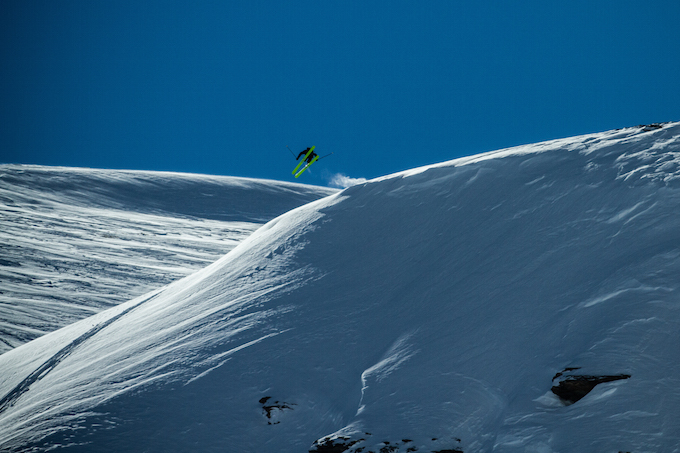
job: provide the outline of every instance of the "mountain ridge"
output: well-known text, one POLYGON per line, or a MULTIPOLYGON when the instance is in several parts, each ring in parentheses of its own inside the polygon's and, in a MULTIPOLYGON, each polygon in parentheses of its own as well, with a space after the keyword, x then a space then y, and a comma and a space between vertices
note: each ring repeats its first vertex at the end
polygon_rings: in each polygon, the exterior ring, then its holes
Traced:
POLYGON ((680 122, 649 130, 632 128, 514 148, 416 169, 363 183, 288 212, 267 223, 215 263, 148 296, 118 306, 1 355, 0 395, 7 395, 43 363, 96 326, 122 315, 82 342, 47 373, 34 381, 0 413, 0 444, 9 451, 44 450, 57 447, 71 451, 159 451, 220 450, 271 452, 330 451, 365 452, 483 452, 678 451, 680 432, 675 409, 680 402, 678 340, 680 273, 680 122), (600 382, 574 404, 566 404, 551 389, 572 378, 626 376, 630 378, 600 382))

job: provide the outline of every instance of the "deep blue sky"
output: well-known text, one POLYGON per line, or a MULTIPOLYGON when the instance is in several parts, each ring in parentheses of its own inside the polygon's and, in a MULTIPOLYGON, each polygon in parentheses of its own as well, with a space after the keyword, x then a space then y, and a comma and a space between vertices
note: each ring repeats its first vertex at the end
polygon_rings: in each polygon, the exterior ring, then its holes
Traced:
POLYGON ((680 1, 452 1, 295 1, 1 0, 0 11, 0 162, 179 171, 288 180, 295 162, 285 145, 296 151, 313 144, 321 154, 336 153, 317 163, 301 182, 326 185, 332 174, 371 178, 401 170, 504 147, 646 123, 680 120, 680 1))

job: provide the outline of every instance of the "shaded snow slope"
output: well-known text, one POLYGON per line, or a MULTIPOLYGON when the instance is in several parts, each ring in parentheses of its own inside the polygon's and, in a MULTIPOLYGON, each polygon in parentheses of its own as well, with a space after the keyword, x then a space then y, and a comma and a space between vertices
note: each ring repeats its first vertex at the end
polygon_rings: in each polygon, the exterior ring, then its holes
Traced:
POLYGON ((261 180, 156 172, 101 170, 0 164, 0 353, 109 307, 156 289, 205 267, 224 255, 265 222, 293 208, 335 192, 325 188, 261 180))
POLYGON ((370 181, 286 213, 262 227, 222 259, 185 279, 42 337, 0 356, 0 448, 10 451, 66 451, 413 452, 680 452, 680 348, 680 122, 649 130, 633 128, 525 146, 448 162, 370 181), (578 377, 610 377, 570 406, 550 391, 553 386, 578 377))

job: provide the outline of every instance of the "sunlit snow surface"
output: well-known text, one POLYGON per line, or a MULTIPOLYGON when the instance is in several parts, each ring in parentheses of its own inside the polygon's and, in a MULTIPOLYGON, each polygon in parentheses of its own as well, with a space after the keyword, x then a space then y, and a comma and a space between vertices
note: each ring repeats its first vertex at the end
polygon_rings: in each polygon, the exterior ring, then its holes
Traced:
POLYGON ((8 165, 0 165, 0 353, 56 329, 162 286, 201 269, 220 258, 267 221, 293 208, 332 193, 329 189, 270 181, 183 174, 8 165))
POLYGON ((37 339, 0 356, 0 448, 10 451, 182 451, 305 452, 331 443, 348 452, 679 452, 680 432, 680 123, 661 127, 638 127, 514 148, 417 169, 367 182, 286 213, 255 232, 219 261, 175 283, 37 339), (599 385, 581 400, 567 407, 550 390, 556 373, 575 367, 583 375, 630 374, 631 378, 599 385))

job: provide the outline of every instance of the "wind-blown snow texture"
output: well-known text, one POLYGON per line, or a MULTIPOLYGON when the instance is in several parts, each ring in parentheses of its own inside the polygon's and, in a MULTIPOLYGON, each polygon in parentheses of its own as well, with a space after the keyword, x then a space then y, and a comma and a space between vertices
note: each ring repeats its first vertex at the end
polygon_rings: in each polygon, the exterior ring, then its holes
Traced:
POLYGON ((335 192, 326 188, 262 180, 171 173, 82 169, 0 164, 0 353, 109 307, 129 300, 201 269, 220 258, 267 221, 295 207, 335 192))
POLYGON ((39 451, 61 447, 67 451, 410 452, 678 452, 680 443, 680 290, 680 122, 657 127, 633 128, 531 145, 470 157, 373 180, 286 213, 265 225, 216 263, 166 287, 39 338, 0 356, 0 448, 10 451, 39 451), (594 376, 631 375, 627 378, 601 384, 575 404, 565 405, 550 391, 561 373, 594 376))

